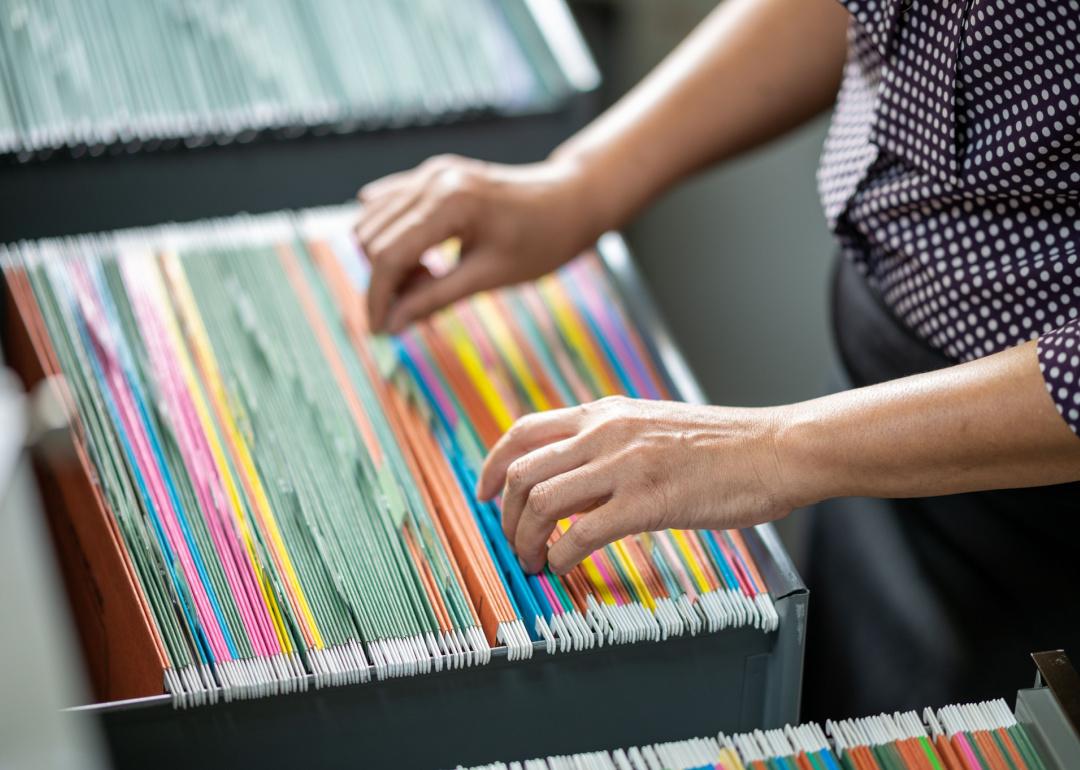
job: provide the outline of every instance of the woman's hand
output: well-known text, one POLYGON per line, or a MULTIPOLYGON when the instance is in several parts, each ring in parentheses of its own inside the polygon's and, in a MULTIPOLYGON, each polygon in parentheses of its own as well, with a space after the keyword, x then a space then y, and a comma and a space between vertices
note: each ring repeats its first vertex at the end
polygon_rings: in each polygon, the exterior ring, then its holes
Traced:
POLYGON ((745 526, 776 519, 799 507, 836 496, 921 497, 985 490, 1080 482, 1080 442, 1059 415, 1044 385, 1034 341, 974 361, 787 406, 751 409, 612 398, 581 406, 529 415, 519 420, 490 452, 481 474, 476 494, 487 500, 503 488, 503 528, 528 572, 539 571, 546 560, 557 573, 565 573, 593 551, 627 534, 669 528, 724 528, 745 526), (545 547, 558 521, 577 513, 584 513, 549 550, 545 547))
POLYGON ((357 238, 373 266, 368 295, 369 321, 373 330, 395 333, 413 321, 473 292, 536 278, 563 264, 593 243, 604 227, 591 213, 590 200, 596 197, 586 192, 586 176, 577 163, 567 159, 520 166, 497 165, 453 156, 438 156, 411 170, 383 178, 364 187, 358 196, 364 206, 356 228, 357 238), (424 251, 454 236, 461 240, 461 262, 443 276, 434 277, 419 264, 424 251))
POLYGON ((566 573, 593 551, 628 534, 671 528, 726 528, 746 526, 784 517, 794 506, 787 492, 774 441, 783 411, 779 409, 735 409, 613 397, 580 406, 529 415, 519 420, 495 446, 483 466, 477 492, 482 499, 490 499, 502 488, 503 528, 528 573, 541 570, 546 560, 557 574, 566 573), (547 543, 558 521, 579 512, 584 514, 548 550, 547 543))
POLYGON ((376 331, 398 331, 408 323, 470 293, 536 277, 550 271, 593 243, 607 229, 618 229, 659 194, 687 175, 763 142, 817 114, 834 100, 846 52, 847 12, 832 0, 793 3, 782 0, 740 0, 721 4, 657 70, 605 114, 558 147, 546 162, 522 166, 506 166, 444 156, 368 185, 358 195, 365 206, 357 229, 359 241, 374 265, 368 297, 370 327, 376 331), (419 265, 422 252, 455 235, 462 239, 462 262, 445 276, 434 278, 419 265))

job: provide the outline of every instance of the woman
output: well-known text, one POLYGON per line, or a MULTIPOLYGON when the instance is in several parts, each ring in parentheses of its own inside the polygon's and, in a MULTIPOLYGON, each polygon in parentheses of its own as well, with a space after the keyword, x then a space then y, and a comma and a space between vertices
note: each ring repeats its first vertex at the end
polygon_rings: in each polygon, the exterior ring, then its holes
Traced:
POLYGON ((818 180, 826 214, 841 249, 833 289, 834 334, 852 389, 796 405, 751 409, 615 399, 523 418, 493 448, 479 482, 479 495, 503 495, 504 527, 526 569, 566 571, 597 547, 629 533, 666 527, 739 527, 777 519, 802 506, 818 504, 809 581, 814 599, 807 662, 808 716, 839 716, 955 699, 1005 695, 1030 679, 1023 653, 1080 641, 1080 438, 1080 218, 1080 5, 1074 0, 849 0, 846 8, 831 0, 728 0, 634 91, 541 163, 516 168, 443 157, 364 187, 358 237, 374 265, 369 296, 372 327, 390 332, 470 292, 541 276, 628 220, 676 181, 798 125, 837 102, 818 180), (463 239, 463 260, 438 279, 417 269, 422 251, 453 235, 463 239), (545 546, 557 518, 589 510, 550 550, 545 546))

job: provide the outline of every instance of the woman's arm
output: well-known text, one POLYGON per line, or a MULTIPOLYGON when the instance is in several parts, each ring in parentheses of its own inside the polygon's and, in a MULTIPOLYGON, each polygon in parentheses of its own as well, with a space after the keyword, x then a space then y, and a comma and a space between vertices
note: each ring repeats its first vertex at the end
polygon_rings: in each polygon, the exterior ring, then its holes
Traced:
POLYGON ((1080 440, 1062 419, 1047 392, 1033 341, 963 365, 828 396, 789 408, 778 441, 779 452, 798 492, 792 501, 797 505, 837 496, 922 497, 981 490, 1036 486, 1080 480, 1080 440))
POLYGON ((728 0, 720 4, 671 55, 611 109, 557 149, 553 158, 570 158, 587 169, 587 175, 598 194, 604 229, 620 228, 654 198, 691 173, 759 145, 805 122, 833 103, 838 90, 846 54, 847 11, 835 0, 728 0))
POLYGON ((573 257, 605 231, 623 225, 647 203, 689 173, 758 144, 801 123, 831 103, 836 94, 846 50, 846 11, 834 0, 728 0, 720 5, 660 67, 614 107, 556 150, 546 162, 522 166, 507 166, 445 156, 364 186, 359 196, 364 205, 357 227, 358 239, 374 266, 368 296, 372 329, 397 331, 411 321, 472 292, 537 277, 573 257), (436 279, 417 270, 423 251, 453 236, 462 239, 462 262, 447 274, 436 279))
POLYGON ((1047 392, 1039 368, 1034 341, 969 363, 791 405, 768 408, 745 409, 617 399, 529 416, 517 422, 488 455, 477 492, 487 499, 503 489, 503 526, 527 570, 537 571, 547 560, 556 572, 565 573, 596 548, 628 534, 665 528, 722 528, 746 526, 778 518, 803 505, 839 496, 916 497, 989 489, 1043 485, 1080 480, 1080 439, 1065 425, 1047 392), (557 520, 587 510, 550 549, 546 545, 557 520))

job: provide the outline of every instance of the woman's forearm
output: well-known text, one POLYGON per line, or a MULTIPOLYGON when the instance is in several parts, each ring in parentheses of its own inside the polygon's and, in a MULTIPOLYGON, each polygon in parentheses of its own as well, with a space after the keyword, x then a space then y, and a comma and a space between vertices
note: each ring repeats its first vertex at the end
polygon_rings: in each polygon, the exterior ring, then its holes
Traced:
POLYGON ((1080 441, 1062 420, 1044 387, 1034 342, 969 363, 788 406, 748 409, 617 398, 530 415, 518 421, 489 453, 476 492, 485 499, 502 491, 504 530, 528 570, 539 570, 546 559, 557 572, 565 572, 594 550, 627 534, 664 528, 724 528, 748 526, 784 516, 793 509, 827 498, 844 496, 917 497, 990 489, 1043 485, 1080 480, 1080 441), (558 521, 584 511, 550 549, 546 545, 558 521))
POLYGON ((795 506, 837 496, 921 497, 990 489, 1036 486, 1080 480, 1080 441, 1061 418, 1045 388, 1034 341, 969 363, 841 393, 783 408, 776 441, 778 464, 795 506))
POLYGON ((762 143, 802 123, 831 104, 837 92, 846 51, 847 13, 836 0, 726 0, 654 71, 615 106, 556 150, 553 156, 582 164, 592 193, 588 196, 604 229, 621 227, 656 196, 690 173, 762 143))

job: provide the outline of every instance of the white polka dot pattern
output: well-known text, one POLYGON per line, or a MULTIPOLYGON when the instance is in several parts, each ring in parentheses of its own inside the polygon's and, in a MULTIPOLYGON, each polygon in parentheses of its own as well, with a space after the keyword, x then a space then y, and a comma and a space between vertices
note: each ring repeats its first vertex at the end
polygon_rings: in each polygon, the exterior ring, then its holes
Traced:
POLYGON ((1049 393, 1069 426, 1080 435, 1080 16, 1080 0, 846 0, 851 16, 848 63, 817 178, 826 216, 844 251, 879 289, 898 317, 933 347, 958 361, 974 359, 1038 337, 1040 363, 1049 393))
POLYGON ((1040 336, 1038 343, 1040 364, 1047 388, 1056 403, 1058 410, 1075 432, 1080 424, 1080 390, 1077 379, 1080 374, 1080 336, 1076 322, 1072 322, 1071 327, 1060 327, 1040 336))

